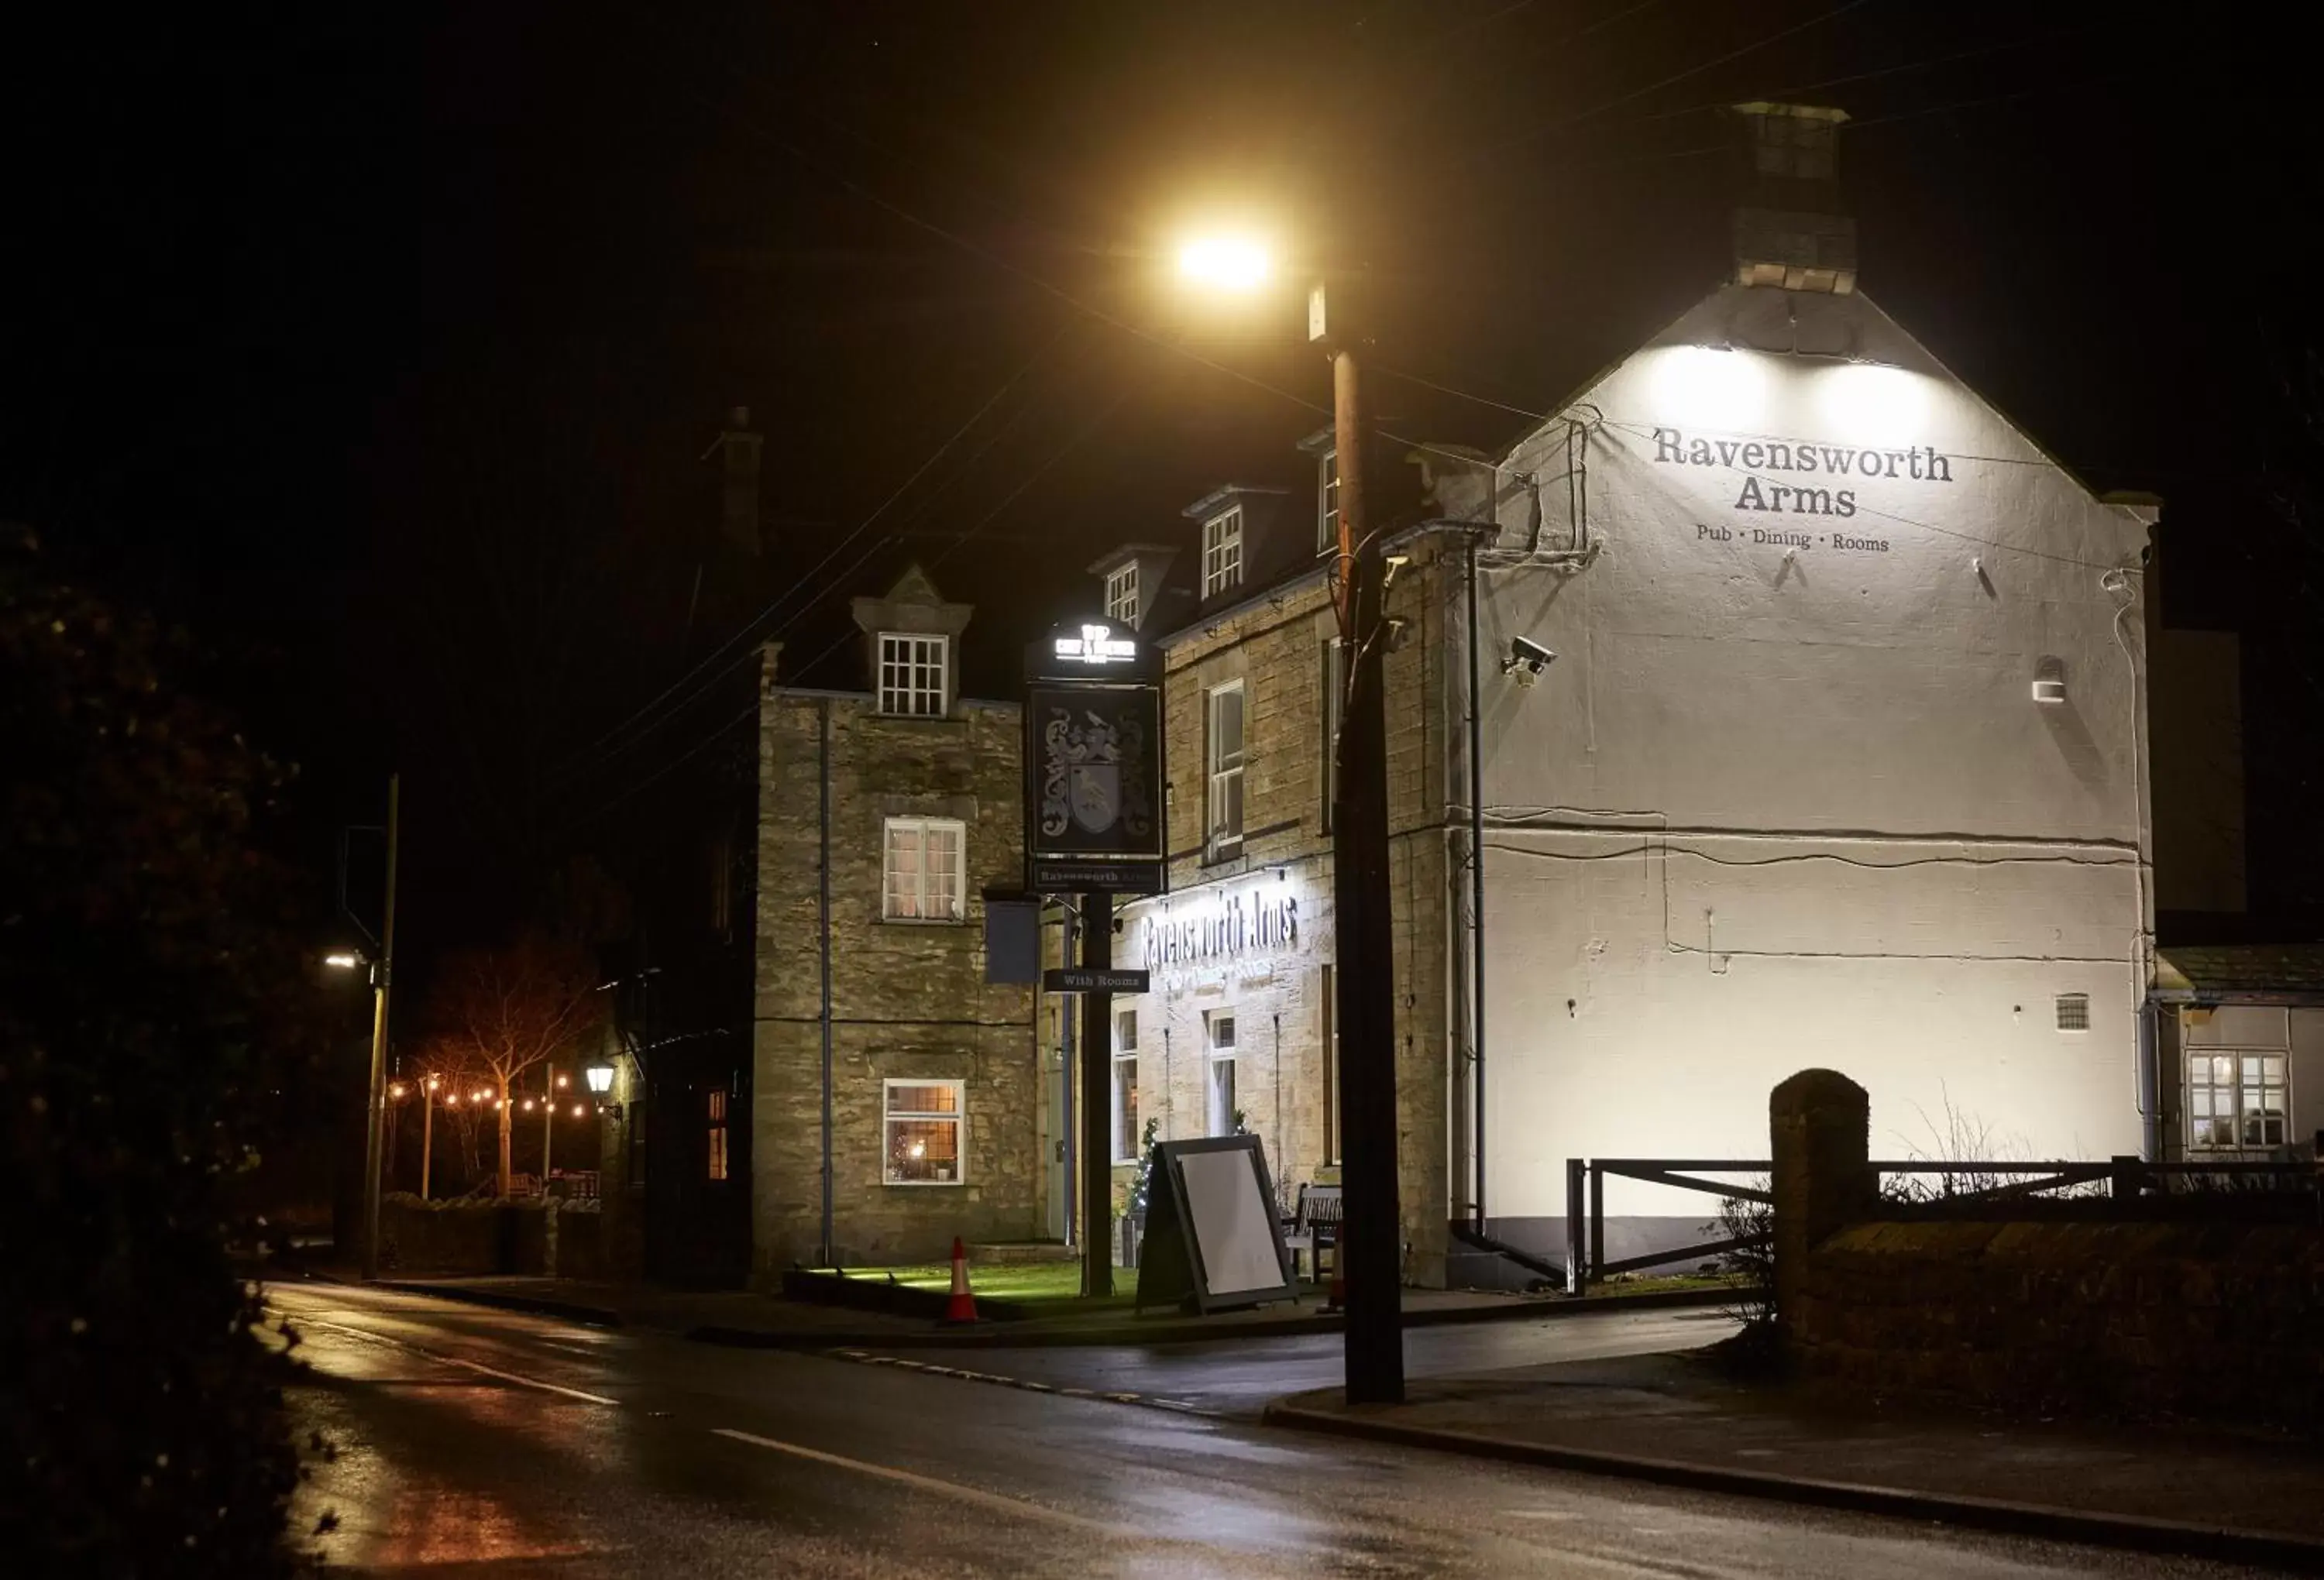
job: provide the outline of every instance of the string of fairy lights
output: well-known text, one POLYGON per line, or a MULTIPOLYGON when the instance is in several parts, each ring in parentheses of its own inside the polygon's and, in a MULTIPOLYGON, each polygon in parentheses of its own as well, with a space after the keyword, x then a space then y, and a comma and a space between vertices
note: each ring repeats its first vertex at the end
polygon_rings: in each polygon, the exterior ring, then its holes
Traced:
MULTIPOLYGON (((415 1089, 423 1090, 429 1101, 437 1101, 439 1090, 441 1105, 449 1109, 462 1107, 465 1095, 438 1076, 428 1076, 416 1082, 394 1081, 387 1087, 390 1101, 400 1103, 413 1095, 415 1089)), ((521 1113, 540 1112, 543 1105, 554 1106, 558 1099, 545 1098, 505 1098, 487 1084, 465 1094, 466 1104, 471 1109, 498 1111, 507 1103, 514 1103, 521 1113)), ((581 1118, 604 1112, 604 1105, 576 1101, 570 1107, 569 1117, 581 1118)), ((561 1089, 570 1089, 570 1076, 558 1075, 555 1085, 561 1089)))

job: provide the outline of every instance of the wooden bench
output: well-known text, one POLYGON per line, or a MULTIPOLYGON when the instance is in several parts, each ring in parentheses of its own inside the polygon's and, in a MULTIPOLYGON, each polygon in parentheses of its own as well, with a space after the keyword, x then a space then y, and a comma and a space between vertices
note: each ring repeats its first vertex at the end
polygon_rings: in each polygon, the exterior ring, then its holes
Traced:
POLYGON ((1289 1272, 1294 1282, 1298 1281, 1298 1262, 1303 1250, 1307 1255, 1310 1280, 1322 1281, 1321 1252, 1329 1245, 1335 1266, 1338 1229, 1344 1217, 1342 1186, 1302 1183, 1289 1228, 1283 1239, 1292 1264, 1289 1272))

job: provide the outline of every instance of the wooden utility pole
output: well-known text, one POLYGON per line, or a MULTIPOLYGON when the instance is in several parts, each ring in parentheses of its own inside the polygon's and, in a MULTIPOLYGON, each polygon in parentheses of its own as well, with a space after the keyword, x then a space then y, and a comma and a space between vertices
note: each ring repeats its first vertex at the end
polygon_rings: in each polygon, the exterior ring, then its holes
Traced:
POLYGON ((1350 655, 1336 756, 1333 861, 1344 1218, 1339 1253, 1345 1269, 1345 1395, 1351 1403, 1401 1402, 1405 1382, 1400 1317, 1401 1237, 1396 1107, 1394 984, 1386 795, 1383 666, 1387 630, 1382 556, 1370 537, 1368 465, 1370 426, 1345 303, 1332 314, 1318 286, 1310 332, 1333 352, 1339 515, 1336 598, 1344 651, 1350 655))

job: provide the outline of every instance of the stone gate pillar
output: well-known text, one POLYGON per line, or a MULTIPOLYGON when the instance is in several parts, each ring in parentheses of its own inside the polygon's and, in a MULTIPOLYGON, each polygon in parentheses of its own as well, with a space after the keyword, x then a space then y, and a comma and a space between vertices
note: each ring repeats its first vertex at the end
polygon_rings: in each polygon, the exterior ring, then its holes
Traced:
POLYGON ((1801 1071, 1774 1088, 1770 1100, 1775 1297, 1777 1322, 1788 1348, 1800 1342, 1801 1300, 1809 1250, 1845 1225, 1871 1216, 1877 1201, 1877 1180, 1868 1165, 1868 1097, 1863 1089, 1838 1071, 1818 1069, 1801 1071))

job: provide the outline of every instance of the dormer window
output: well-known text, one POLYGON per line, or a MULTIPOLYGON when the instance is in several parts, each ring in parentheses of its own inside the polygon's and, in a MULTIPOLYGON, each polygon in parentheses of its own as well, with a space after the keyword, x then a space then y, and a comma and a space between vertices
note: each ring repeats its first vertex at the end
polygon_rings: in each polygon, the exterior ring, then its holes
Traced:
POLYGON ((943 717, 947 710, 947 637, 884 631, 879 634, 878 694, 880 712, 906 717, 943 717))
POLYGON ((1134 630, 1139 622, 1140 596, 1139 565, 1133 560, 1108 573, 1105 579, 1104 605, 1108 619, 1134 630))
POLYGON ((1241 584, 1243 567, 1243 511, 1238 505, 1205 520, 1204 529, 1203 595, 1206 600, 1241 584))
POLYGON ((1335 449, 1326 449, 1318 456, 1318 521, 1317 549, 1319 554, 1337 548, 1340 522, 1340 476, 1335 449))

